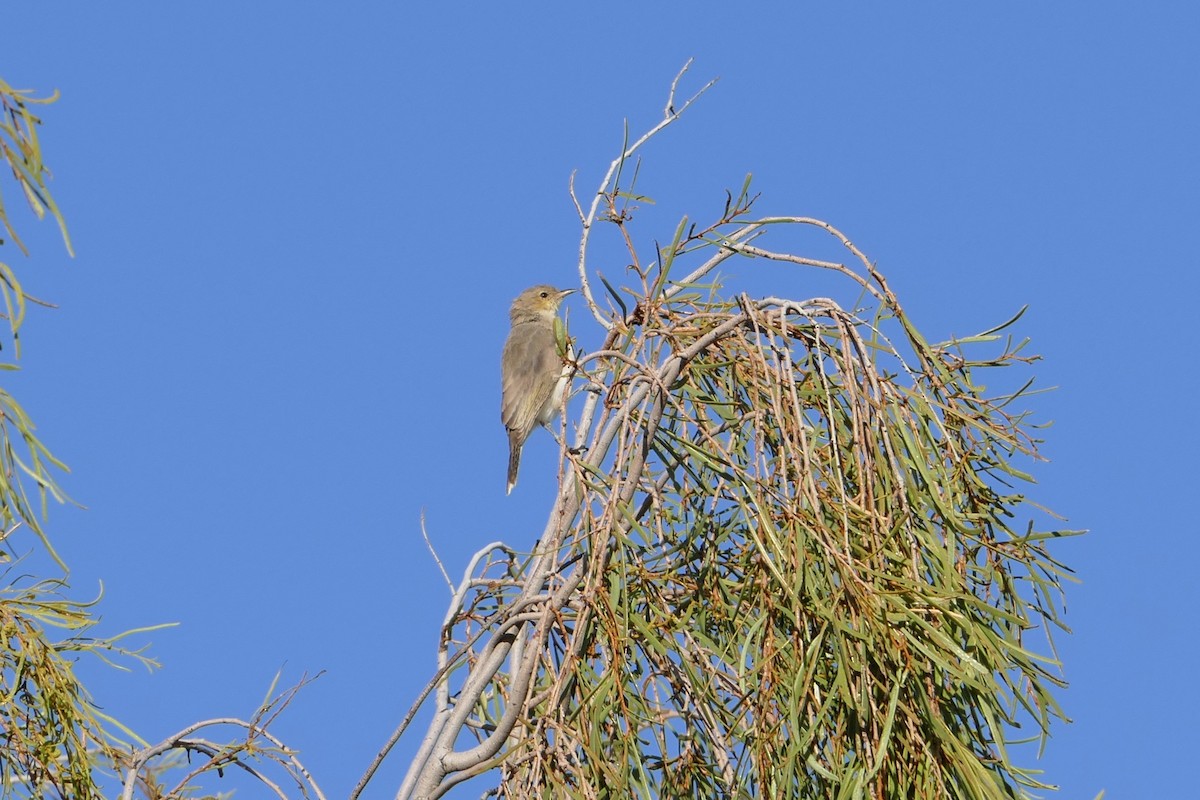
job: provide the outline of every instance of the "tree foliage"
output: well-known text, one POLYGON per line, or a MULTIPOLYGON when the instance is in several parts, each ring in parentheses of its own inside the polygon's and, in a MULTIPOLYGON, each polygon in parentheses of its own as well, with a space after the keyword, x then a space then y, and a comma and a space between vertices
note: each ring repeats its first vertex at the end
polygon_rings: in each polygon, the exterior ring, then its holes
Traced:
MULTIPOLYGON (((108 745, 101 714, 74 674, 73 661, 77 652, 120 650, 115 642, 97 640, 81 635, 93 626, 89 605, 64 597, 62 580, 28 581, 11 563, 4 572, 5 585, 0 590, 0 733, 4 742, 0 779, 7 793, 83 798, 100 796, 92 777, 95 751, 108 745), (58 641, 53 635, 63 630, 74 634, 58 641)), ((23 526, 35 533, 47 552, 63 567, 42 527, 47 498, 65 499, 51 468, 66 469, 37 438, 32 420, 9 393, 0 388, 0 523, 4 528, 5 561, 13 560, 15 533, 23 526)), ((46 185, 48 171, 43 161, 32 106, 52 102, 54 97, 40 98, 0 81, 0 154, 32 211, 41 219, 48 210, 57 221, 67 243, 65 223, 46 185)), ((20 332, 29 298, 9 263, 0 260, 0 291, 3 295, 10 351, 19 356, 20 332)), ((27 254, 0 195, 0 220, 4 244, 13 244, 27 254)), ((15 363, 2 363, 0 369, 15 371, 15 363)))
MULTIPOLYGON (((0 389, 0 522, 6 530, 23 523, 44 537, 35 506, 45 515, 47 497, 53 497, 60 502, 65 499, 50 468, 67 469, 37 438, 30 418, 10 394, 0 389), (32 482, 39 503, 32 503, 26 481, 32 482)), ((69 251, 70 245, 64 221, 46 185, 48 171, 43 160, 37 134, 38 118, 32 113, 31 105, 51 103, 56 97, 36 98, 31 93, 13 89, 0 79, 0 157, 10 168, 15 181, 33 212, 41 219, 48 209, 58 223, 69 251)), ((0 259, 0 286, 9 332, 7 344, 16 357, 20 355, 20 331, 30 298, 23 289, 15 271, 4 261, 0 259)), ((26 255, 27 251, 10 219, 0 191, 0 244, 13 243, 26 255)), ((0 363, 0 369, 16 370, 15 363, 0 363)))
MULTIPOLYGON (((132 660, 153 667, 157 662, 121 644, 126 637, 154 629, 145 628, 102 639, 87 634, 96 626, 94 603, 70 599, 65 579, 33 579, 18 568, 23 555, 16 539, 21 527, 34 532, 38 546, 66 571, 43 526, 48 499, 66 500, 55 473, 67 469, 37 438, 32 420, 10 394, 0 388, 0 563, 6 564, 0 579, 0 796, 53 797, 78 800, 104 797, 106 788, 118 786, 121 797, 163 800, 203 795, 202 779, 236 767, 282 799, 289 781, 297 796, 323 798, 320 790, 292 751, 266 729, 307 680, 277 693, 274 686, 251 719, 219 718, 191 724, 157 744, 149 744, 103 711, 76 674, 75 663, 82 654, 116 665, 132 660), (207 737, 218 734, 229 739, 218 741, 207 737)), ((34 107, 54 102, 58 94, 43 98, 0 82, 0 159, 9 166, 17 188, 38 220, 50 214, 57 222, 69 253, 72 247, 63 217, 49 190, 34 107)), ((10 264, 0 260, 0 286, 8 328, 7 347, 19 357, 20 332, 28 303, 48 305, 27 294, 10 264)), ((0 192, 0 244, 12 244, 28 256, 0 192)), ((1 370, 17 370, 14 363, 0 363, 1 370)))
POLYGON ((496 769, 500 797, 1008 798, 1044 787, 1009 746, 1024 729, 1044 741, 1055 718, 1065 719, 1053 692, 1064 684, 1052 646, 1030 640, 1059 628, 1065 567, 1049 555, 1047 543, 1071 532, 1036 530, 1024 490, 1039 441, 1023 407, 1032 381, 1006 379, 1016 389, 988 394, 987 385, 1036 360, 1004 332, 1021 316, 973 337, 928 343, 875 266, 837 229, 812 217, 756 217, 749 179, 708 225, 682 220, 668 243, 645 256, 633 225, 635 152, 691 104, 676 109, 674 85, 661 123, 621 151, 588 209, 577 203, 583 228, 579 272, 587 302, 606 337, 601 348, 577 360, 582 409, 571 420, 573 447, 563 449, 560 490, 543 535, 530 554, 497 542, 480 551, 451 602, 440 651, 441 669, 418 702, 434 697, 434 718, 400 796, 434 798, 468 778, 496 769), (751 297, 729 290, 715 275, 719 265, 746 270, 768 261, 838 274, 858 304, 847 309, 828 298, 751 297), (589 266, 589 240, 596 225, 607 226, 627 248, 629 268, 619 288, 589 266), (845 263, 808 258, 764 245, 796 227, 822 230, 848 254, 845 263))

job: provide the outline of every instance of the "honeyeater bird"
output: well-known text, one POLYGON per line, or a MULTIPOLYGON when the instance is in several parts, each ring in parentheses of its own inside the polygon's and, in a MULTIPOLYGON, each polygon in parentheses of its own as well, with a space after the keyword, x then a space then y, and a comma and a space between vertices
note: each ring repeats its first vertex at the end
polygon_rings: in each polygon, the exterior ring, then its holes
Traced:
POLYGON ((563 298, 575 290, 561 290, 548 285, 538 285, 525 290, 513 302, 510 309, 511 328, 502 355, 502 398, 501 419, 507 431, 510 451, 507 476, 507 493, 511 493, 516 482, 523 445, 536 425, 546 425, 559 410, 570 378, 570 371, 560 354, 555 332, 556 312, 563 298))

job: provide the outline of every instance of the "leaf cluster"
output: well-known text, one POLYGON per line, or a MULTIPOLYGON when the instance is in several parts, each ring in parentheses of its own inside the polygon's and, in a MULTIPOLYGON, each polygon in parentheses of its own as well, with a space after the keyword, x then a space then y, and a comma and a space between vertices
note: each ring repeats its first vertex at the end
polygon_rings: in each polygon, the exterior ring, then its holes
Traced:
MULTIPOLYGON (((93 602, 69 600, 65 580, 33 580, 20 573, 14 534, 23 527, 33 531, 41 548, 65 573, 67 569, 43 527, 48 498, 67 501, 54 472, 67 469, 38 438, 31 418, 8 392, 0 388, 0 562, 9 562, 0 579, 0 794, 4 796, 55 797, 82 800, 103 797, 105 782, 116 777, 124 798, 190 798, 205 792, 198 778, 234 767, 248 773, 279 797, 287 796, 265 766, 283 774, 303 797, 324 797, 294 753, 265 729, 308 680, 273 696, 274 687, 252 720, 224 718, 195 723, 156 745, 149 745, 100 708, 74 670, 81 653, 122 669, 129 660, 154 668, 157 662, 120 644, 123 638, 162 627, 143 628, 103 639, 86 635, 96 624, 93 602), (230 741, 212 740, 212 731, 235 730, 230 741)), ((47 186, 48 171, 42 158, 33 106, 53 102, 58 94, 41 99, 0 81, 0 157, 8 166, 19 190, 38 220, 48 213, 57 221, 69 253, 71 246, 62 215, 47 186)), ((49 305, 28 295, 12 267, 0 260, 0 288, 13 352, 19 356, 20 332, 28 302, 49 305)), ((29 254, 11 221, 0 191, 0 244, 14 243, 22 253, 29 254)), ((16 364, 0 363, 0 370, 16 370, 16 364)))
MULTIPOLYGON (((0 524, 5 530, 18 523, 26 525, 40 537, 42 544, 63 568, 40 523, 46 514, 48 497, 64 503, 67 499, 56 479, 55 471, 67 471, 66 465, 54 456, 36 435, 33 421, 12 395, 0 388, 0 524), (36 503, 30 495, 36 493, 36 503)), ((0 79, 0 158, 10 169, 17 186, 31 209, 40 220, 49 211, 57 222, 69 252, 70 244, 64 220, 47 186, 48 171, 43 159, 37 133, 38 118, 32 113, 31 106, 53 102, 58 97, 37 98, 30 92, 14 89, 0 79)), ((4 261, 0 259, 0 291, 4 304, 3 316, 7 319, 12 350, 16 356, 20 356, 20 332, 29 301, 40 302, 26 293, 15 271, 4 261)), ((0 191, 0 222, 8 239, 0 238, 0 245, 11 241, 27 256, 27 250, 12 224, 0 191)), ((17 370, 14 363, 0 363, 0 370, 17 370)))
MULTIPOLYGON (((830 301, 723 297, 718 286, 658 279, 636 294, 636 325, 614 327, 603 405, 614 413, 627 409, 609 470, 578 472, 582 506, 566 548, 588 562, 579 604, 555 618, 524 723, 504 767, 503 796, 1008 797, 1045 786, 1013 760, 1008 744, 1024 724, 1043 740, 1062 711, 1052 693, 1064 684, 1055 658, 1028 642, 1029 633, 1061 629, 1061 580, 1069 574, 1045 546, 1068 531, 1037 531, 1017 521, 1030 511, 1020 486, 1032 480, 1020 462, 1039 458, 1027 416, 1013 411, 1030 387, 987 397, 983 374, 1032 361, 1012 339, 992 353, 1005 325, 975 337, 929 346, 902 310, 881 275, 865 260, 855 282, 877 305, 848 312, 830 301), (631 410, 626 404, 639 384, 650 387, 631 410)), ((745 256, 742 234, 696 248, 691 243, 711 236, 677 235, 662 263, 664 275, 678 256, 714 247, 745 256)), ((750 208, 747 200, 712 228, 718 232, 750 208)), ((795 258, 754 248, 756 256, 795 258)))
POLYGON ((583 408, 569 418, 574 440, 562 450, 558 495, 538 545, 526 556, 498 542, 480 551, 454 594, 439 651, 440 669, 399 732, 429 693, 437 697, 432 724, 398 796, 435 799, 472 776, 498 770, 497 796, 573 798, 1014 798, 1046 787, 1021 760, 1025 740, 1045 741, 1055 720, 1066 721, 1054 693, 1065 685, 1053 645, 1070 571, 1049 552, 1051 541, 1076 532, 1036 527, 1050 516, 1025 498, 1040 443, 1025 407, 1034 391, 1024 371, 1037 359, 1006 332, 1021 316, 977 335, 930 345, 873 263, 837 228, 814 218, 757 215, 749 178, 707 226, 683 218, 668 241, 639 246, 636 206, 653 201, 637 187, 636 149, 677 117, 673 84, 662 122, 631 144, 628 134, 588 210, 578 200, 582 294, 606 337, 599 348, 576 360, 583 408), (757 297, 729 290, 716 276, 719 266, 748 269, 766 261, 840 275, 852 306, 827 298, 757 297), (790 229, 817 229, 842 246, 846 261, 826 261, 763 245, 790 229), (629 254, 622 279, 612 279, 587 261, 595 226, 611 231, 629 254))

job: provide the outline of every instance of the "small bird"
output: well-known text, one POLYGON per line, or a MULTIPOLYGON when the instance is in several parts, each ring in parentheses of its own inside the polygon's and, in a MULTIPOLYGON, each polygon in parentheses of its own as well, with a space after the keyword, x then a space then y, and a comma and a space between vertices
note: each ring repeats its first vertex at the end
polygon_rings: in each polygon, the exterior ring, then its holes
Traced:
POLYGON ((559 410, 570 378, 570 370, 560 355, 555 333, 556 312, 563 298, 575 290, 560 290, 548 285, 538 285, 525 290, 513 301, 510 311, 511 329, 502 354, 502 399, 501 418, 508 435, 510 451, 507 478, 507 495, 516 484, 521 452, 525 442, 535 426, 547 424, 559 410))

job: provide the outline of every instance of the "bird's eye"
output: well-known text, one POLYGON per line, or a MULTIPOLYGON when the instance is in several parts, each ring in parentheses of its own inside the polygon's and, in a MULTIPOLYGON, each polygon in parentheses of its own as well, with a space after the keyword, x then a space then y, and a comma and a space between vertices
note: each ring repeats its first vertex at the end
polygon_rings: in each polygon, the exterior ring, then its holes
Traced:
POLYGON ((545 291, 541 291, 543 292, 540 292, 540 297, 543 298, 547 298, 549 293, 545 291))

